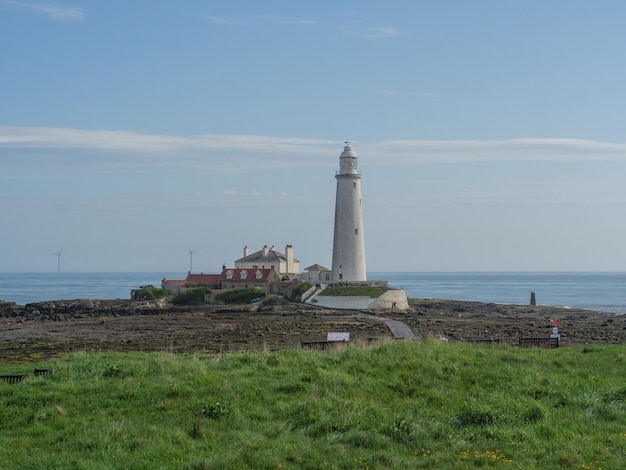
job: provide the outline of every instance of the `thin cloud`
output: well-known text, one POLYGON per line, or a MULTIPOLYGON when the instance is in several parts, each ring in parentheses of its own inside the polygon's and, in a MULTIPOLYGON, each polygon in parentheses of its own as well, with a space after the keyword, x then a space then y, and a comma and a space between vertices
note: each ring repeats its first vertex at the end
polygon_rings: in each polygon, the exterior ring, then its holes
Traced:
POLYGON ((398 140, 359 144, 358 153, 381 156, 380 163, 405 165, 433 163, 451 163, 497 161, 554 161, 554 162, 626 159, 626 144, 600 142, 578 139, 538 138, 526 138, 522 139, 494 140, 449 140, 443 141, 421 140, 398 140))
POLYGON ((0 0, 0 6, 9 7, 25 10, 37 14, 44 15, 56 20, 67 21, 82 21, 84 18, 84 13, 82 8, 64 5, 55 4, 37 3, 17 1, 7 0, 0 0))
POLYGON ((204 14, 206 15, 201 15, 202 18, 215 25, 227 26, 248 25, 309 25, 318 24, 319 21, 305 18, 273 15, 262 15, 248 18, 240 17, 221 17, 204 14))
POLYGON ((399 36, 399 32, 396 28, 392 27, 382 26, 372 27, 366 29, 362 34, 364 38, 374 39, 381 38, 391 37, 395 37, 399 36))
MULTIPOLYGON (((248 173, 261 170, 334 166, 342 145, 341 140, 272 137, 251 135, 214 135, 180 136, 113 131, 59 128, 7 127, 0 126, 0 173, 5 177, 15 173, 29 173, 47 171, 57 171, 127 173, 140 172, 248 173)), ((492 140, 398 140, 354 143, 354 148, 368 166, 447 164, 491 161, 496 162, 532 161, 553 162, 626 160, 626 144, 601 142, 578 139, 525 139, 492 140)))
POLYGON ((309 25, 318 24, 319 21, 305 18, 274 15, 263 15, 259 16, 257 21, 264 24, 278 24, 301 25, 309 25))
POLYGON ((399 92, 395 90, 385 89, 380 89, 382 90, 377 90, 376 93, 389 97, 395 97, 399 95, 400 94, 399 92))
POLYGON ((430 98, 438 98, 441 96, 439 95, 434 93, 426 92, 411 92, 410 95, 415 96, 430 98))
POLYGON ((391 97, 396 97, 402 95, 410 96, 415 97, 438 98, 439 95, 427 92, 413 92, 403 93, 399 91, 391 89, 380 89, 375 92, 384 96, 391 97))
POLYGON ((217 25, 228 26, 241 24, 243 23, 242 19, 238 18, 226 17, 219 17, 208 15, 201 15, 201 17, 209 22, 209 23, 217 25))
POLYGON ((366 39, 373 39, 388 38, 400 36, 400 32, 397 28, 388 26, 374 26, 366 27, 346 25, 341 25, 339 29, 351 35, 366 39))

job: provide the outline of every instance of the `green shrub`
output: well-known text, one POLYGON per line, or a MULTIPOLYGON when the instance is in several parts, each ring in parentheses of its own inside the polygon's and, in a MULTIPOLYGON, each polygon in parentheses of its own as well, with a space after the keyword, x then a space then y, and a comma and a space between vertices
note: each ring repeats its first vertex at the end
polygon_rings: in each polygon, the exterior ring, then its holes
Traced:
POLYGON ((200 305, 205 303, 204 296, 210 293, 210 289, 203 287, 196 287, 192 288, 188 288, 183 292, 175 296, 172 301, 173 304, 181 306, 184 305, 200 305))
POLYGON ((275 295, 267 295, 262 301, 263 305, 268 306, 280 304, 280 302, 281 302, 279 297, 275 295))
POLYGON ((143 301, 149 301, 158 299, 173 295, 172 291, 165 289, 157 288, 152 285, 146 285, 140 289, 133 292, 132 300, 143 301))
POLYGON ((312 285, 308 282, 303 282, 297 286, 293 289, 289 300, 296 301, 300 300, 302 295, 312 287, 312 285))
POLYGON ((254 300, 260 300, 266 297, 266 293, 263 289, 252 287, 236 289, 227 291, 221 294, 217 295, 215 301, 220 304, 227 304, 234 305, 247 304, 254 300))

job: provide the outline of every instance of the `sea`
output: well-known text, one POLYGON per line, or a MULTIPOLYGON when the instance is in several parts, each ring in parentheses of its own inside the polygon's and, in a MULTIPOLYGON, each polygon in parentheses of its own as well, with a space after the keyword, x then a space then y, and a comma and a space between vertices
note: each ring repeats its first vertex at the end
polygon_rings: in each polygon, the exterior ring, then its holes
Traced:
MULTIPOLYGON (((434 272, 368 272, 368 279, 388 281, 390 287, 404 289, 408 297, 417 298, 444 299, 505 304, 530 304, 531 291, 535 293, 537 305, 556 306, 568 308, 578 308, 626 314, 626 272, 561 273, 499 272, 488 273, 434 272)), ((162 278, 183 279, 187 273, 170 272, 96 273, 54 273, 0 273, 0 300, 16 303, 20 305, 49 300, 90 299, 129 299, 131 290, 146 285, 160 286, 162 278)))

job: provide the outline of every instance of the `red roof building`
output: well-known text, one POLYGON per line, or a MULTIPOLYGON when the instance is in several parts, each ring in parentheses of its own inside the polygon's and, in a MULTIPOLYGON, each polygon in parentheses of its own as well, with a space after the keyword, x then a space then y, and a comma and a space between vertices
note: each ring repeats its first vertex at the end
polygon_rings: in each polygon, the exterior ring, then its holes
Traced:
POLYGON ((280 277, 273 268, 228 268, 224 266, 222 272, 219 276, 220 289, 230 289, 250 287, 257 287, 268 288, 270 284, 280 281, 280 277))

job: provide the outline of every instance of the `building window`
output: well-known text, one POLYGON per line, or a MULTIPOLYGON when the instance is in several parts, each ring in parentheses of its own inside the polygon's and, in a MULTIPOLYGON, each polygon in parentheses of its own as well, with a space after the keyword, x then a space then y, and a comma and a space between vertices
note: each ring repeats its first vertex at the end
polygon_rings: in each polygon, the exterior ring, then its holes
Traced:
POLYGON ((247 271, 245 270, 241 270, 240 273, 240 278, 242 279, 246 279, 247 277, 247 271))
POLYGON ((255 274, 256 279, 261 279, 262 277, 262 272, 258 270, 257 270, 255 274))
POLYGON ((232 279, 233 276, 233 272, 230 270, 229 269, 226 273, 226 278, 228 279, 232 279))
POLYGON ((342 274, 339 274, 339 280, 342 280, 342 274))

